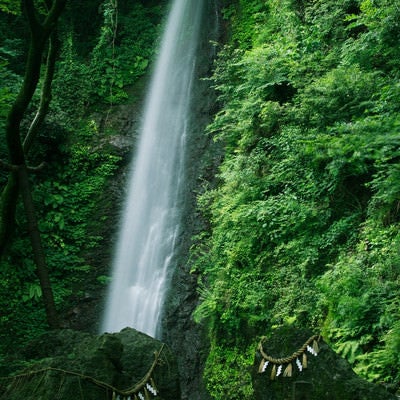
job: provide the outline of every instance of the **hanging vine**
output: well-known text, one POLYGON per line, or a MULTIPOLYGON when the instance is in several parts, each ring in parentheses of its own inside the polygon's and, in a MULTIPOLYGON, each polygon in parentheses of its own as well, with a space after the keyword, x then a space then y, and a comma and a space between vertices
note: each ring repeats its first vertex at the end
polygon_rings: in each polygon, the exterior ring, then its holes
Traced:
POLYGON ((108 112, 107 117, 113 105, 113 101, 114 95, 113 91, 116 78, 116 65, 115 48, 115 44, 117 35, 118 23, 118 0, 110 0, 110 8, 109 13, 110 13, 109 17, 110 29, 112 33, 112 42, 111 40, 112 54, 111 64, 112 72, 112 78, 110 84, 110 107, 108 112))
POLYGON ((102 4, 103 20, 103 24, 98 42, 93 51, 92 70, 94 86, 93 91, 110 105, 107 116, 119 95, 117 89, 121 83, 118 74, 117 48, 118 20, 118 0, 107 0, 102 4))

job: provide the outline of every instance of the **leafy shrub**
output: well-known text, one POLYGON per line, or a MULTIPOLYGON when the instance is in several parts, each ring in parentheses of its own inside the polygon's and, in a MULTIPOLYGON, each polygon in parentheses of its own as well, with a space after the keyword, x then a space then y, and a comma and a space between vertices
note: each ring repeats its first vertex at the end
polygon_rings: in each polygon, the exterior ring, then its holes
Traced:
POLYGON ((355 370, 369 379, 391 381, 398 378, 399 360, 395 352, 399 342, 398 321, 399 315, 398 310, 399 288, 398 284, 399 274, 399 257, 398 248, 400 239, 397 228, 385 229, 374 224, 364 227, 357 250, 342 257, 320 280, 321 288, 325 296, 325 301, 329 311, 325 326, 326 337, 330 339, 335 349, 349 360, 354 366, 355 370))
POLYGON ((128 14, 120 16, 114 2, 105 2, 103 6, 104 23, 102 27, 98 43, 93 50, 91 62, 89 68, 91 80, 91 102, 99 98, 110 104, 119 103, 128 97, 126 87, 135 82, 139 77, 143 76, 153 58, 156 40, 159 33, 158 23, 161 12, 157 7, 148 8, 139 3, 134 4, 128 14))
POLYGON ((254 357, 253 353, 254 345, 247 349, 243 349, 239 347, 234 347, 214 346, 211 351, 212 356, 208 359, 205 371, 205 377, 207 380, 207 388, 212 397, 217 400, 228 399, 236 400, 237 399, 247 399, 249 400, 253 398, 253 390, 251 384, 251 378, 250 373, 254 357))

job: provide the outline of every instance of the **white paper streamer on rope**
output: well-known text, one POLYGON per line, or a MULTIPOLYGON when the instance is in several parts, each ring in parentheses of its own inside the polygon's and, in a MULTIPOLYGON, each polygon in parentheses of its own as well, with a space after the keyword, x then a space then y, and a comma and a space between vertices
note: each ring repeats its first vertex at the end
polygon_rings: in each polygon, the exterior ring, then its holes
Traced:
POLYGON ((318 341, 322 338, 318 335, 314 335, 309 338, 300 349, 288 357, 282 358, 274 358, 268 355, 264 352, 263 345, 265 338, 260 341, 258 349, 263 357, 258 370, 259 373, 265 373, 269 365, 272 364, 272 368, 270 378, 272 380, 281 375, 284 377, 292 377, 293 371, 293 367, 292 363, 294 361, 300 373, 307 368, 308 364, 306 352, 308 352, 314 356, 318 355, 319 350, 318 341))

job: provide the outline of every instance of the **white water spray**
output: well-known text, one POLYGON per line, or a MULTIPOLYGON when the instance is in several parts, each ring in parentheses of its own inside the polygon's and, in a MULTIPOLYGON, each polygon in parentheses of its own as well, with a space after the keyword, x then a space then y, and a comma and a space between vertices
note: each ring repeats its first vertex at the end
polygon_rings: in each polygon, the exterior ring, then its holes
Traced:
POLYGON ((113 273, 102 330, 110 332, 118 331, 125 327, 130 326, 151 336, 156 336, 165 293, 168 285, 168 272, 178 238, 180 213, 179 206, 180 194, 184 185, 184 173, 185 145, 190 118, 191 89, 195 64, 196 52, 202 13, 203 0, 174 0, 165 29, 158 58, 153 75, 144 111, 144 116, 130 179, 128 195, 121 223, 121 228, 113 266, 113 273))

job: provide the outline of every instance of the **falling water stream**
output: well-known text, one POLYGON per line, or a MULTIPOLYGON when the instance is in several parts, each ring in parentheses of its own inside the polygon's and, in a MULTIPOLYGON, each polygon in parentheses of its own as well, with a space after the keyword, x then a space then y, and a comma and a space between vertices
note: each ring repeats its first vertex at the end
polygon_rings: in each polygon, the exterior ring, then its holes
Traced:
POLYGON ((180 198, 185 185, 185 147, 191 115, 191 90, 194 77, 197 47, 203 7, 203 0, 174 0, 168 18, 146 100, 136 153, 133 161, 126 204, 122 216, 120 232, 113 265, 112 280, 108 296, 102 330, 115 333, 128 325, 153 337, 158 337, 158 327, 165 293, 168 287, 169 273, 179 235, 180 211, 180 198))

